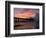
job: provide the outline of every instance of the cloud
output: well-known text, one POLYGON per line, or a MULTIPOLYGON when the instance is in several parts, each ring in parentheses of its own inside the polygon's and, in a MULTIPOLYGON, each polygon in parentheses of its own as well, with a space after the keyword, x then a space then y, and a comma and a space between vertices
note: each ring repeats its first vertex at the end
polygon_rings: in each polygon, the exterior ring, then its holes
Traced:
POLYGON ((20 18, 24 18, 35 17, 36 15, 37 12, 38 14, 38 10, 32 9, 28 9, 20 8, 16 8, 15 10, 14 8, 14 13, 15 11, 14 16, 20 18))

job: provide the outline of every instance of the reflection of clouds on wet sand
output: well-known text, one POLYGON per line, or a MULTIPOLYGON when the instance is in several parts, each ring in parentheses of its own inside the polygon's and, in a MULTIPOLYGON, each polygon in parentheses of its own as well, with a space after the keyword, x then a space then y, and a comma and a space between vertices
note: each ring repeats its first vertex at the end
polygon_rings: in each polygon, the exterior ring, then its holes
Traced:
POLYGON ((35 22, 31 23, 33 22, 16 22, 15 26, 16 25, 18 25, 14 28, 17 29, 21 29, 19 28, 24 29, 22 28, 26 29, 30 29, 28 28, 32 29, 30 28, 35 29, 34 25, 35 27, 35 22))

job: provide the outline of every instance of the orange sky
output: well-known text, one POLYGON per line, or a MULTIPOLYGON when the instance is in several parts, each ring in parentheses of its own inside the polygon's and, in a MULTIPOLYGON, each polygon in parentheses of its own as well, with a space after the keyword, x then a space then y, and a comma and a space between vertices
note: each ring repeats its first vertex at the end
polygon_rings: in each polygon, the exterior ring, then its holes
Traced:
POLYGON ((29 10, 24 11, 26 10, 23 11, 23 9, 18 9, 16 10, 14 15, 16 16, 14 17, 23 18, 35 17, 36 15, 37 14, 33 12, 35 11, 29 10))
POLYGON ((16 12, 15 17, 22 18, 27 18, 35 16, 35 13, 34 15, 32 11, 26 11, 25 13, 25 11, 22 13, 17 13, 16 12))

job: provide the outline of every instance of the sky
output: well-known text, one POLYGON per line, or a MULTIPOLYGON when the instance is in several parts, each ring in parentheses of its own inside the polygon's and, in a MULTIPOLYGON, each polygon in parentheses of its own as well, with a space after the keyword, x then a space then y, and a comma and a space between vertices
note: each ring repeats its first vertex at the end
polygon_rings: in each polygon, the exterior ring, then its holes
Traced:
POLYGON ((38 13, 39 13, 39 9, 35 9, 27 8, 14 8, 14 17, 23 18, 35 17, 37 12, 38 13))

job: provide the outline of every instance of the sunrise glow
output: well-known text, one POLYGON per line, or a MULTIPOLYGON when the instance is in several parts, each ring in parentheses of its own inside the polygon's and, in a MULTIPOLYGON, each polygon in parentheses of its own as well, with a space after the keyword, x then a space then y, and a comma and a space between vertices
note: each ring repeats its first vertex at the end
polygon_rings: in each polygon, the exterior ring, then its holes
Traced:
POLYGON ((24 13, 19 12, 15 13, 15 17, 22 18, 26 18, 33 17, 37 14, 33 13, 33 11, 29 10, 27 11, 22 12, 24 13))

